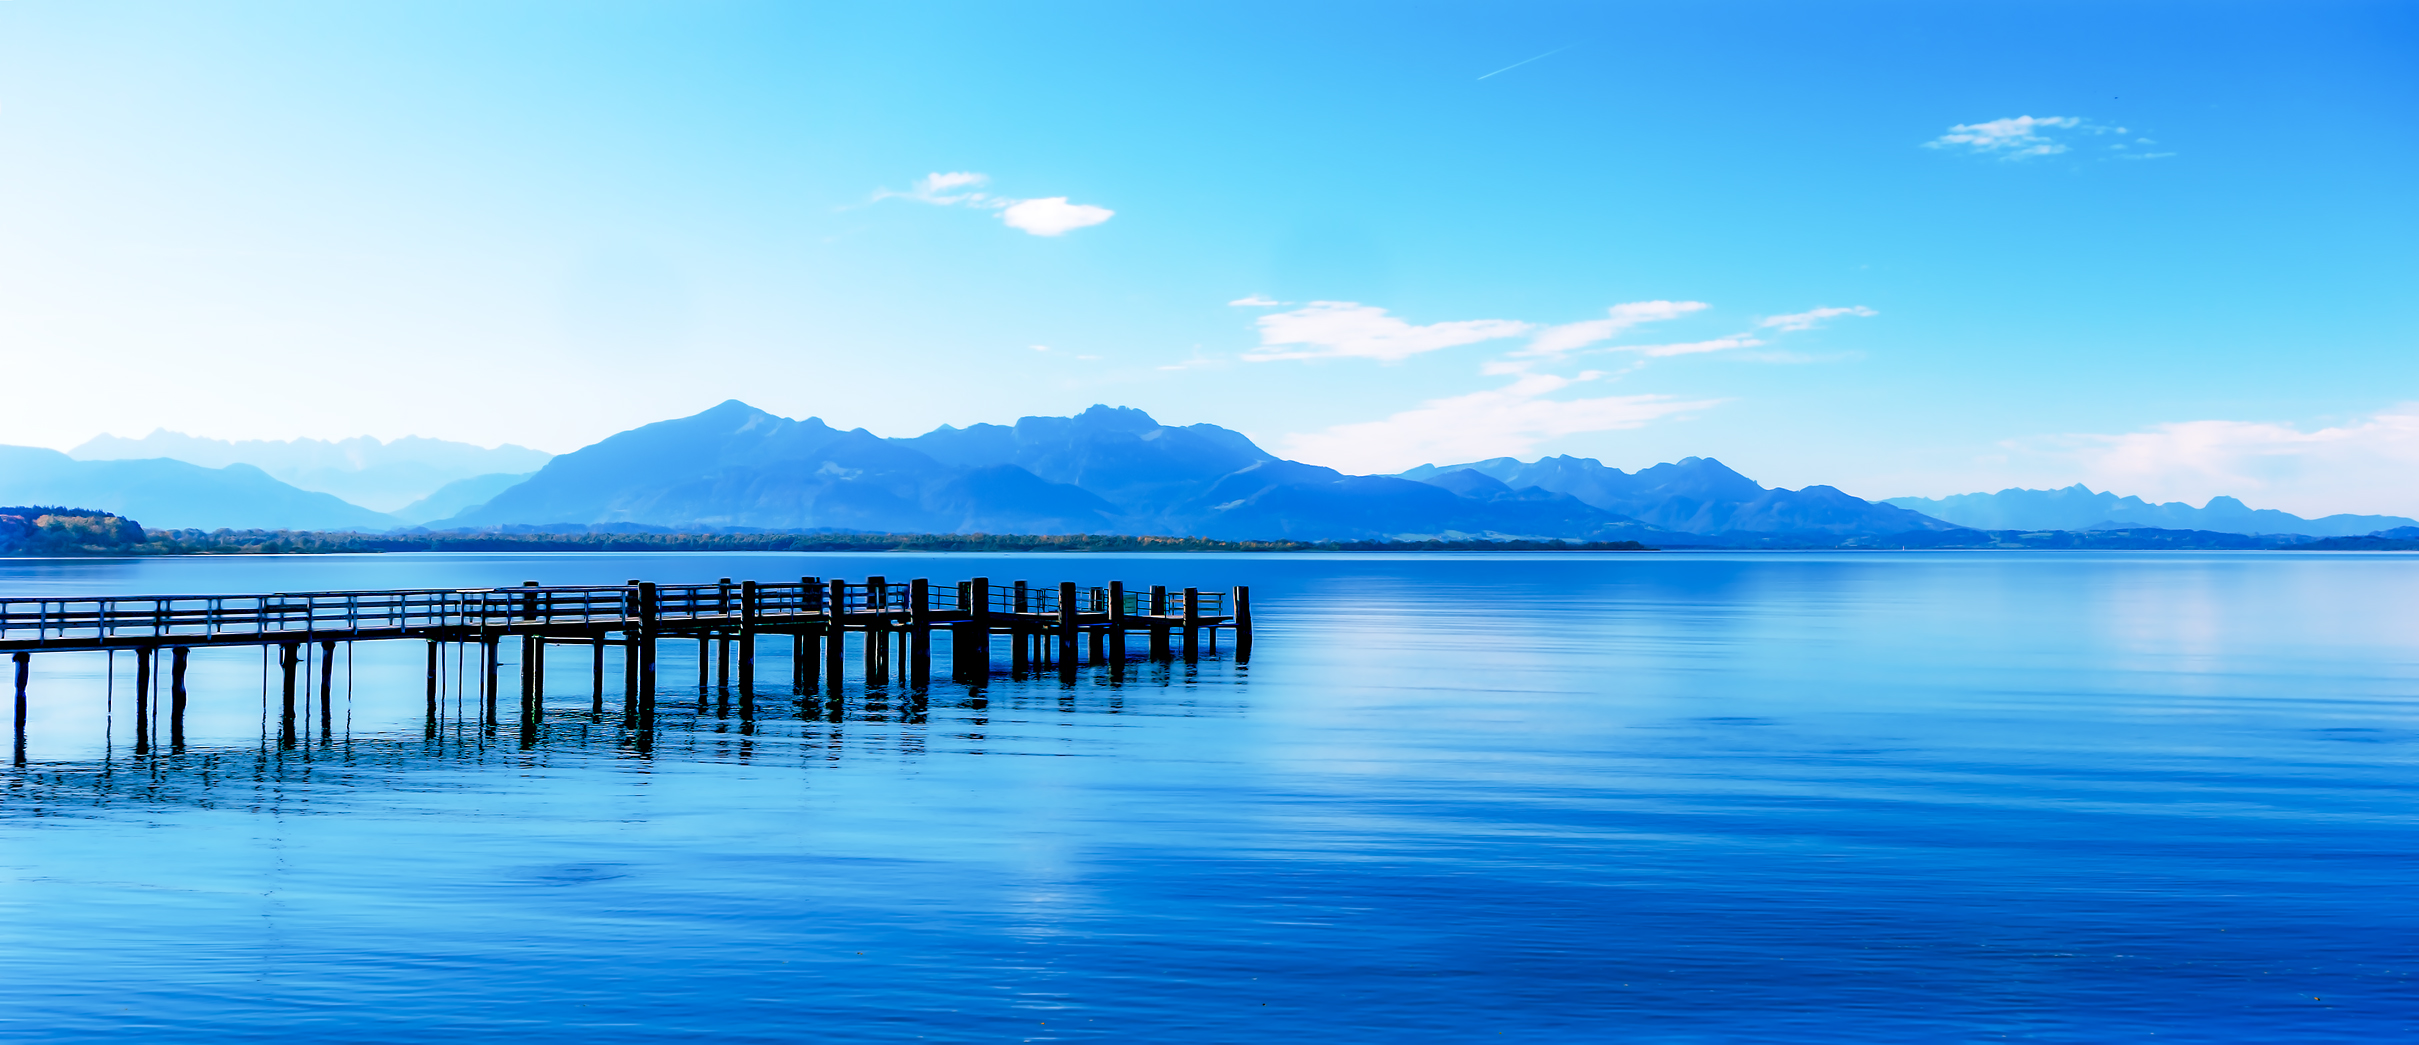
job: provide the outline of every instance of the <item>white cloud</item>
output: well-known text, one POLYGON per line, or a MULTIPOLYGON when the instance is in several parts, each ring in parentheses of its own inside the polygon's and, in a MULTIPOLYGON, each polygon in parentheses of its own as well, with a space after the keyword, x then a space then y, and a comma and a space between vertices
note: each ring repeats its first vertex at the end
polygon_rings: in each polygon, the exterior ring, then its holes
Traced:
POLYGON ((1513 354, 1519 356, 1558 356, 1615 337, 1627 329, 1641 324, 1668 320, 1708 308, 1704 302, 1655 300, 1620 304, 1610 307, 1607 318, 1553 326, 1540 331, 1526 348, 1513 354))
POLYGON ((2276 507, 2308 517, 2342 513, 2419 515, 2419 403, 2408 403, 2352 422, 2309 430, 2286 423, 2224 420, 2181 421, 2131 433, 2072 435, 2012 442, 2009 448, 2065 465, 2060 472, 2093 487, 2160 501, 2181 500, 2197 505, 2218 494, 2239 497, 2255 508, 2276 507))
MULTIPOLYGON (((1957 124, 1939 137, 1922 144, 1927 148, 1952 150, 2006 160, 2020 160, 2074 152, 2073 136, 2124 136, 2133 133, 2128 127, 2097 124, 2080 117, 2041 117, 2021 116, 1971 124, 1957 124)), ((2136 138, 2130 143, 2119 141, 2106 144, 2097 159, 2156 159, 2174 156, 2175 152, 2140 152, 2136 147, 2156 145, 2150 138, 2136 138)))
POLYGON ((975 191, 958 192, 953 190, 977 189, 989 182, 988 175, 974 172, 933 172, 918 180, 908 191, 880 189, 875 192, 874 199, 899 198, 939 205, 984 205, 993 198, 986 193, 975 191))
POLYGON ((1115 212, 1106 208, 1090 205, 1070 204, 1064 196, 1021 200, 1006 206, 1001 213, 1002 220, 1009 226, 1040 236, 1057 236, 1076 229, 1100 224, 1109 220, 1115 212))
POLYGON ((1742 334, 1696 342, 1635 346, 1618 346, 1611 351, 1637 352, 1652 358, 1661 358, 1710 352, 1738 348, 1758 347, 1767 343, 1759 339, 1742 334))
POLYGON ((2074 129, 2084 122, 2078 117, 2032 117, 2028 115, 1971 124, 1953 125, 1946 134, 1923 144, 1929 149, 1963 149, 1975 154, 1991 155, 2011 160, 2058 154, 2069 150, 2069 146, 2048 136, 2044 131, 2074 129))
POLYGON ((1230 307, 1281 307, 1293 303, 1273 300, 1261 295, 1255 294, 1227 302, 1230 307))
POLYGON ((1841 316, 1871 317, 1878 314, 1875 310, 1862 306, 1846 307, 1822 307, 1799 313, 1767 317, 1757 323, 1759 328, 1773 329, 1782 332, 1792 332, 1812 329, 1829 319, 1841 316))
POLYGON ((1684 401, 1660 394, 1557 400, 1544 397, 1579 382, 1605 376, 1592 371, 1575 379, 1543 374, 1524 375, 1503 387, 1428 402, 1380 421, 1336 425, 1321 432, 1291 435, 1285 441, 1286 456, 1355 473, 1391 473, 1422 463, 1457 462, 1499 456, 1526 456, 1546 440, 1579 433, 1639 428, 1661 418, 1716 406, 1721 400, 1684 401))
POLYGON ((1416 325, 1387 314, 1386 309, 1343 301, 1314 301, 1296 310, 1262 316, 1256 321, 1262 344, 1242 357, 1250 361, 1349 357, 1394 362, 1429 351, 1517 336, 1534 329, 1533 323, 1488 319, 1416 325))
POLYGON ((958 206, 999 211, 1004 224, 1038 236, 1055 236, 1108 221, 1115 212, 1105 207, 1068 203, 1068 196, 1024 199, 998 196, 978 190, 989 183, 989 176, 978 172, 933 172, 920 179, 907 191, 877 189, 872 199, 907 199, 940 206, 958 206))

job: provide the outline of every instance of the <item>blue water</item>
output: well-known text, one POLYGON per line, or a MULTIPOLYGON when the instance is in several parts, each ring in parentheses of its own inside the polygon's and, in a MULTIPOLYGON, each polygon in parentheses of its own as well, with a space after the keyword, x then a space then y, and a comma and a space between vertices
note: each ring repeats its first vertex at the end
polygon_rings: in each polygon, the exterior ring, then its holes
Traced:
MULTIPOLYGON (((425 736, 419 646, 362 646, 341 662, 335 730, 292 753, 263 742, 263 668, 256 650, 196 653, 192 744, 184 755, 132 756, 126 658, 36 656, 30 766, 0 777, 0 1040, 359 1041, 2374 1041, 2419 1039, 2419 559, 2297 554, 1826 553, 1503 556, 411 556, 0 563, 0 591, 146 592, 865 575, 1253 586, 1259 633, 1255 657, 1022 679, 864 691, 852 659, 840 714, 767 686, 753 722, 694 692, 694 646, 667 645, 660 737, 642 753, 613 718, 591 723, 585 657, 551 657, 549 723, 534 750, 456 720, 425 736)), ((759 677, 788 679, 775 642, 759 677)))

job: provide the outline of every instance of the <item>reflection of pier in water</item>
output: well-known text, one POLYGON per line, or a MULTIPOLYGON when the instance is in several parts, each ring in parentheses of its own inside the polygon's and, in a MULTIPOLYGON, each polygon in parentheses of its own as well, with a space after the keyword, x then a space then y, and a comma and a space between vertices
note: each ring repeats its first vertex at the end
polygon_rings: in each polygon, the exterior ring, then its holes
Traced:
POLYGON ((788 685, 803 717, 819 692, 829 691, 832 721, 842 718, 848 636, 858 634, 865 693, 885 704, 894 684, 907 706, 927 700, 936 636, 944 642, 952 679, 978 689, 996 672, 991 639, 1006 638, 1012 676, 1053 669, 1068 684, 1086 663, 1105 668, 1113 685, 1130 666, 1129 636, 1143 634, 1150 661, 1197 660, 1204 645, 1215 654, 1219 628, 1232 629, 1236 661, 1248 661, 1252 639, 1247 587, 1222 592, 1156 587, 1128 592, 1120 581, 1103 587, 994 585, 985 577, 941 587, 920 579, 897 585, 877 576, 860 583, 817 580, 666 585, 633 580, 626 585, 455 590, 414 590, 221 595, 0 599, 0 648, 13 654, 15 761, 25 762, 29 667, 32 652, 125 650, 135 653, 135 754, 150 754, 165 711, 165 747, 183 750, 188 655, 195 646, 275 647, 281 674, 278 744, 290 750, 309 732, 297 713, 309 712, 309 662, 316 659, 321 737, 332 735, 335 654, 339 643, 404 639, 427 642, 426 733, 433 738, 446 720, 440 698, 447 660, 463 666, 475 647, 478 725, 491 731, 498 725, 500 646, 506 638, 519 641, 520 743, 534 746, 546 717, 544 661, 549 645, 582 645, 592 657, 589 721, 602 723, 608 714, 608 652, 621 655, 614 718, 647 746, 657 722, 657 647, 667 641, 697 641, 699 711, 714 691, 728 703, 736 682, 738 718, 749 723, 758 714, 760 639, 788 635, 788 685), (154 694, 161 652, 169 654, 167 700, 154 694))
POLYGON ((1112 667, 1100 664, 1068 681, 1053 669, 923 687, 874 684, 807 692, 764 686, 750 715, 727 687, 714 687, 702 700, 665 702, 655 726, 643 732, 624 727, 618 715, 596 715, 585 701, 558 700, 542 708, 532 732, 502 735, 466 701, 459 715, 449 692, 435 729, 347 731, 282 745, 272 725, 252 740, 203 743, 126 758, 122 752, 36 762, 7 775, 0 816, 76 815, 100 802, 304 809, 391 785, 420 789, 480 786, 470 777, 427 776, 429 769, 589 770, 643 775, 685 762, 829 769, 870 761, 906 763, 953 755, 1082 755, 1138 720, 1235 714, 1243 708, 1235 677, 1208 665, 1171 658, 1112 667))

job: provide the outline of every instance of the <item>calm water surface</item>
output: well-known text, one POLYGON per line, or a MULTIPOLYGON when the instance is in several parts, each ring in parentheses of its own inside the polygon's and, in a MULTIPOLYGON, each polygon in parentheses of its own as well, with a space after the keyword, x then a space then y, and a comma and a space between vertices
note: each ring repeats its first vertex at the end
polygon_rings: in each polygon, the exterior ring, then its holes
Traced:
MULTIPOLYGON (((551 657, 549 722, 534 750, 451 719, 426 736, 418 645, 362 645, 339 663, 335 729, 290 753, 262 743, 266 673, 258 650, 197 651, 187 752, 132 756, 130 659, 61 654, 35 657, 29 766, 0 774, 0 1040, 471 1041, 2381 1041, 2419 1038, 2419 560, 2345 554, 1860 554, 1309 557, 679 555, 443 556, 0 562, 0 591, 141 593, 819 576, 1252 585, 1260 635, 1254 657, 1046 677, 865 691, 855 673, 839 707, 767 686, 752 721, 694 688, 694 646, 667 645, 660 737, 643 753, 614 719, 590 721, 585 656, 551 657)), ((776 640, 759 677, 788 679, 776 640)))

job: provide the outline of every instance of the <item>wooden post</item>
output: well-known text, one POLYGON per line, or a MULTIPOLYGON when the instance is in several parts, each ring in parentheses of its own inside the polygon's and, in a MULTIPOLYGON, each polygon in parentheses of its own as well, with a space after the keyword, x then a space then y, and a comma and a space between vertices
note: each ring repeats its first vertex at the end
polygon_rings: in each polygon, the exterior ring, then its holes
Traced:
POLYGON ((978 682, 988 678, 990 670, 991 586, 987 577, 979 577, 967 582, 965 609, 969 618, 959 640, 953 641, 952 657, 955 673, 961 681, 978 682))
POLYGON ((14 711, 13 715, 14 763, 21 766, 26 764, 27 743, 26 732, 28 699, 27 695, 30 667, 30 653, 20 651, 12 654, 14 673, 14 711))
POLYGON ((299 642, 285 642, 279 644, 279 659, 282 681, 281 691, 280 744, 281 748, 291 748, 295 745, 296 717, 295 699, 296 693, 296 674, 299 658, 299 642))
POLYGON ((605 681, 604 676, 606 653, 606 638, 604 632, 600 631, 592 635, 592 718, 601 720, 604 711, 605 681))
POLYGON ((828 593, 824 615, 825 667, 830 698, 837 700, 843 696, 843 671, 845 656, 845 636, 844 615, 846 586, 844 581, 834 579, 829 582, 828 593))
POLYGON ((426 702, 427 730, 433 736, 437 726, 439 713, 438 700, 439 666, 439 649, 438 640, 432 638, 428 644, 426 660, 426 702))
POLYGON ((929 685, 931 664, 930 617, 928 602, 930 592, 928 578, 911 579, 909 599, 910 633, 909 669, 911 686, 922 687, 929 685))
POLYGON ((1108 658, 1114 670, 1122 670, 1127 654, 1125 641, 1127 621, 1124 587, 1122 581, 1111 581, 1109 587, 1108 658))
POLYGON ((697 686, 702 704, 704 693, 710 688, 712 657, 712 630, 709 626, 698 633, 697 669, 698 673, 697 686))
POLYGON ((332 739, 332 689, 334 654, 337 643, 332 640, 323 640, 321 644, 320 687, 320 700, 322 740, 332 739))
POLYGON ((888 685, 890 678, 890 669, 888 644, 890 637, 887 600, 887 577, 876 575, 868 578, 866 587, 867 607, 870 612, 866 619, 866 630, 864 646, 865 674, 868 684, 888 685))
POLYGON ((1248 663, 1252 646, 1252 629, 1248 586, 1235 586, 1232 596, 1233 603, 1232 612, 1235 635, 1235 658, 1238 663, 1248 663))
POLYGON ((483 681, 481 713, 483 725, 493 725, 497 717, 497 703, 500 698, 500 635, 490 633, 481 639, 483 681))
MULTIPOLYGON (((1095 665, 1105 663, 1107 657, 1106 648, 1106 627, 1088 627, 1089 643, 1089 662, 1095 665)), ((1105 588, 1095 587, 1090 589, 1091 607, 1093 613, 1104 613, 1107 599, 1105 588)))
POLYGON ((1072 677, 1080 658, 1077 588, 1072 581, 1062 581, 1059 587, 1058 664, 1061 675, 1072 677))
POLYGON ((1183 590, 1184 601, 1182 651, 1187 662, 1195 661, 1197 654, 1197 643, 1200 621, 1198 589, 1189 587, 1183 590))
MULTIPOLYGON (((637 585, 638 631, 634 637, 635 653, 640 663, 638 674, 639 687, 634 723, 640 730, 651 730, 653 726, 657 676, 656 624, 658 609, 658 590, 653 582, 642 582, 637 585)), ((625 719, 633 718, 626 706, 625 719)))
POLYGON ((1016 580, 1013 586, 1011 633, 1013 640, 1011 671, 1022 672, 1031 667, 1031 632, 1025 616, 1031 612, 1029 586, 1025 580, 1016 580))
POLYGON ((716 637, 715 647, 717 672, 716 684, 719 689, 727 693, 732 681, 733 632, 727 623, 731 613, 732 582, 729 577, 718 579, 717 615, 725 624, 711 631, 716 637))
POLYGON ((1149 656, 1154 659, 1165 659, 1171 655, 1167 619, 1168 609, 1167 590, 1164 585, 1153 585, 1150 590, 1150 634, 1149 656))
POLYGON ((760 616, 760 593, 758 583, 752 580, 741 583, 741 624, 738 643, 738 677, 744 705, 754 686, 754 670, 756 630, 760 616))
MULTIPOLYGON (((816 634, 807 630, 807 625, 799 624, 800 630, 794 633, 794 670, 797 677, 796 688, 801 693, 815 693, 820 673, 819 658, 820 646, 816 634)), ((801 614, 818 612, 824 603, 824 592, 817 577, 801 577, 801 614)))
POLYGON ((535 685, 534 674, 536 667, 537 651, 540 647, 539 636, 525 634, 521 636, 520 663, 520 716, 525 719, 530 716, 535 685))
POLYGON ((170 732, 172 751, 182 752, 184 743, 183 727, 187 701, 186 674, 188 662, 189 648, 179 646, 171 650, 170 717, 170 732))
POLYGON ((139 647, 135 649, 136 673, 134 697, 134 753, 138 755, 149 753, 148 711, 151 682, 152 655, 149 649, 139 647))

